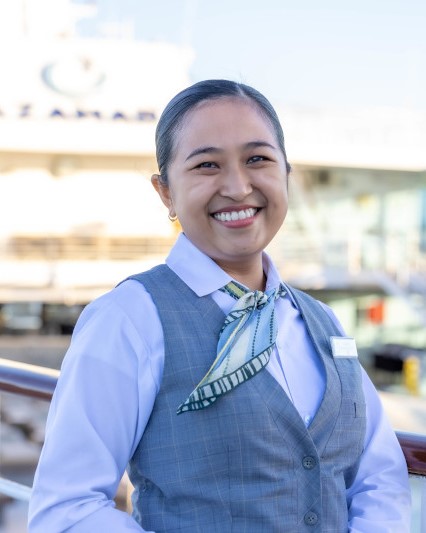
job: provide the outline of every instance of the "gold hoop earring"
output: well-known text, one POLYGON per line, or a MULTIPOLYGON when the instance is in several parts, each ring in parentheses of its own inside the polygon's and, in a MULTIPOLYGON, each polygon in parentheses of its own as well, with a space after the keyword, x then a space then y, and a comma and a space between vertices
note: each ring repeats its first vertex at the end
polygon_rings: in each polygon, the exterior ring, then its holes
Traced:
POLYGON ((176 221, 178 217, 175 215, 176 216, 171 216, 170 212, 168 215, 168 219, 172 222, 175 222, 176 221))

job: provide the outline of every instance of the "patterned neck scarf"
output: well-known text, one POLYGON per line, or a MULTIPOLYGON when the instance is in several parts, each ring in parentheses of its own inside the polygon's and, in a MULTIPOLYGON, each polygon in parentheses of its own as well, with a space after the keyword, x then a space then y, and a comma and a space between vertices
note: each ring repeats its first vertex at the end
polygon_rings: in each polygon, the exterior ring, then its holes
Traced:
POLYGON ((227 293, 237 300, 236 304, 226 318, 220 333, 217 349, 217 356, 213 364, 205 376, 185 401, 178 407, 177 414, 189 411, 202 409, 209 406, 222 396, 254 376, 267 365, 276 340, 277 332, 277 326, 275 316, 275 300, 284 295, 286 291, 283 285, 266 292, 258 291, 249 291, 244 287, 235 282, 230 282, 220 290, 227 293))

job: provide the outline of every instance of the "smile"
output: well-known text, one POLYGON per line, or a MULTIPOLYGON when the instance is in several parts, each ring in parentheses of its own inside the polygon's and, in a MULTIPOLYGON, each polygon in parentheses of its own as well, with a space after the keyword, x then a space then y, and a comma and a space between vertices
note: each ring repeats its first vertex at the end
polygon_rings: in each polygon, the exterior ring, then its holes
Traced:
POLYGON ((217 220, 224 222, 242 220, 253 217, 259 210, 255 208, 250 208, 242 210, 236 211, 219 212, 212 215, 217 220))

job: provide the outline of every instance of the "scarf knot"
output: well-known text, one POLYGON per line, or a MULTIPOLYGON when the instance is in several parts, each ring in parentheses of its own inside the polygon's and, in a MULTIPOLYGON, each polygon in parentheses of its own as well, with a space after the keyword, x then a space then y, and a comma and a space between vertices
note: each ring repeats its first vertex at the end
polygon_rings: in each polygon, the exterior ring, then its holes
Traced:
POLYGON ((189 396, 178 408, 177 413, 202 409, 209 406, 222 396, 254 376, 267 365, 276 340, 277 330, 275 315, 275 302, 277 298, 285 295, 286 291, 283 285, 265 292, 259 291, 250 291, 233 280, 220 290, 232 296, 236 301, 235 305, 226 317, 219 335, 217 350, 217 357, 208 372, 189 396))

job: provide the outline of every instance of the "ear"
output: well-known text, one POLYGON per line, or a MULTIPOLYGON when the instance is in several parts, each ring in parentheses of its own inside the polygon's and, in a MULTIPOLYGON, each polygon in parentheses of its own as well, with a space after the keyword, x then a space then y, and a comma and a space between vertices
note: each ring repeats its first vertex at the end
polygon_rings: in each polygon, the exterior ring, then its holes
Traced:
POLYGON ((169 212, 174 211, 169 186, 163 183, 161 179, 161 176, 157 174, 153 174, 151 178, 151 182, 154 188, 159 195, 163 203, 169 210, 169 212))

